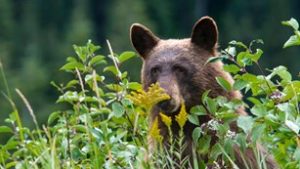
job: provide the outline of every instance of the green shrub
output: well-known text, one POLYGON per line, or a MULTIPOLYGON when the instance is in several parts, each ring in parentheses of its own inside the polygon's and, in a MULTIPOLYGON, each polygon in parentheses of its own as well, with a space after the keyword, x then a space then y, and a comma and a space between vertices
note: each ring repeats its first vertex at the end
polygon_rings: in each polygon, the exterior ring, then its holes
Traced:
MULTIPOLYGON (((208 62, 213 62, 217 60, 227 60, 223 70, 231 73, 236 81, 232 85, 221 77, 217 77, 217 82, 226 90, 241 90, 245 95, 246 103, 240 100, 234 100, 228 101, 225 97, 209 98, 209 90, 202 95, 202 103, 194 107, 187 113, 183 104, 179 114, 174 121, 164 114, 160 115, 167 127, 172 123, 177 123, 182 127, 187 120, 197 126, 192 133, 194 143, 198 145, 194 153, 206 154, 209 158, 208 162, 198 161, 195 157, 192 163, 187 159, 183 157, 182 153, 185 146, 183 142, 183 130, 178 138, 170 137, 168 151, 161 145, 162 139, 156 122, 148 128, 148 115, 153 105, 160 101, 168 98, 156 83, 146 92, 141 89, 141 84, 129 81, 128 73, 121 69, 124 62, 136 56, 134 52, 124 52, 120 55, 114 54, 108 42, 110 54, 106 56, 96 54, 100 47, 93 45, 90 40, 85 46, 73 46, 77 57, 68 57, 67 62, 60 70, 71 74, 73 79, 63 84, 50 83, 61 93, 56 103, 67 105, 65 109, 56 111, 49 116, 47 124, 39 126, 37 122, 33 111, 24 95, 19 90, 15 90, 24 102, 35 124, 35 129, 29 129, 23 126, 19 115, 19 111, 11 99, 8 88, 5 95, 12 106, 12 111, 6 121, 8 126, 0 126, 0 133, 10 133, 10 138, 6 143, 0 146, 0 168, 121 168, 175 168, 179 166, 186 168, 193 166, 194 168, 219 167, 217 162, 220 158, 223 166, 235 168, 233 152, 233 145, 239 146, 242 151, 250 147, 256 152, 256 159, 261 169, 265 168, 264 157, 256 150, 257 142, 261 143, 276 160, 282 168, 300 168, 300 114, 299 107, 300 81, 292 80, 292 76, 284 66, 279 66, 272 69, 263 70, 259 64, 259 60, 263 53, 262 49, 255 49, 253 44, 262 43, 261 39, 251 42, 248 46, 241 42, 234 41, 230 42, 228 48, 222 51, 220 56, 209 59, 208 62), (252 116, 237 116, 235 112, 241 107, 247 108, 252 116), (153 137, 157 142, 155 151, 151 153, 147 137, 153 137), (212 118, 208 123, 200 124, 198 118, 206 114, 212 118), (256 75, 248 71, 250 66, 257 66, 260 74, 256 75), (237 122, 238 131, 230 131, 230 124, 233 120, 237 122), (217 143, 211 144, 211 131, 218 139, 217 143)), ((295 34, 285 43, 284 47, 300 45, 300 35, 298 29, 298 24, 295 18, 282 23, 293 28, 295 34)), ((3 78, 4 72, 0 63, 3 78)))

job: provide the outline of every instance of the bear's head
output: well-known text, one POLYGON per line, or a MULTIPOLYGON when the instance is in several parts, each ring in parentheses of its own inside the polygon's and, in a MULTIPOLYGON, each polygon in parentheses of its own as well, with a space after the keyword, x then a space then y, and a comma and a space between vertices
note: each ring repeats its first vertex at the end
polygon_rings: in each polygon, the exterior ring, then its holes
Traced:
POLYGON ((222 66, 217 63, 207 65, 205 64, 208 58, 215 55, 217 46, 218 36, 218 31, 215 22, 212 18, 206 16, 197 21, 194 26, 190 38, 184 39, 171 39, 163 40, 156 36, 146 27, 140 24, 132 24, 130 36, 132 44, 143 60, 142 77, 142 83, 145 90, 153 83, 158 82, 163 89, 170 95, 171 99, 158 104, 158 107, 164 112, 168 114, 177 113, 183 100, 188 108, 200 103, 201 94, 206 90, 212 89, 219 95, 222 89, 215 83, 215 77, 220 75, 222 66))

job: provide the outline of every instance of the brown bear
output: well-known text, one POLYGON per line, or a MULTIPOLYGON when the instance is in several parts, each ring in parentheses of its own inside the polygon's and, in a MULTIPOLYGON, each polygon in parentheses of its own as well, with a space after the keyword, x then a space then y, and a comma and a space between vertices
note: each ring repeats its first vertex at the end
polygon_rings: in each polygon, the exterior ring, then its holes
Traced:
MULTIPOLYGON (((183 100, 188 112, 192 106, 201 104, 201 96, 205 91, 210 90, 210 96, 215 97, 221 95, 231 99, 236 98, 241 100, 242 96, 239 91, 234 91, 226 92, 216 81, 215 77, 222 77, 231 83, 234 83, 231 75, 223 70, 223 65, 221 61, 208 64, 205 64, 209 58, 218 54, 217 50, 218 32, 216 24, 212 18, 205 16, 196 22, 192 31, 191 38, 181 39, 171 39, 163 40, 154 35, 151 31, 141 24, 132 24, 130 36, 132 44, 143 60, 143 65, 141 73, 142 84, 145 91, 152 84, 158 82, 163 89, 170 95, 170 100, 164 101, 154 107, 150 119, 150 123, 158 116, 161 133, 165 141, 168 136, 167 128, 161 121, 158 114, 161 111, 174 118, 179 111, 183 100)), ((187 142, 186 155, 191 155, 193 146, 192 137, 192 132, 194 127, 191 123, 187 123, 184 127, 185 141, 187 142)), ((250 149, 246 157, 249 164, 255 168, 258 168, 254 158, 254 154, 250 149)), ((266 162, 269 169, 278 168, 272 157, 267 157, 266 162)), ((245 168, 243 159, 239 158, 238 152, 235 163, 241 168, 245 168)), ((179 130, 179 126, 173 123, 171 128, 175 133, 179 130)), ((204 117, 200 119, 201 124, 207 122, 210 118, 204 117)), ((237 111, 241 115, 246 115, 245 111, 237 111)))

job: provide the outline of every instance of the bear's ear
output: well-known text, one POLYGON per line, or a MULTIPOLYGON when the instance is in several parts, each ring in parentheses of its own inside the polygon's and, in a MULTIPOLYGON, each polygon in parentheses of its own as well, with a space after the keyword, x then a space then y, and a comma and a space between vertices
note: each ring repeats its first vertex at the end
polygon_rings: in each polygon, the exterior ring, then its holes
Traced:
POLYGON ((204 16, 196 22, 193 28, 192 34, 191 37, 191 42, 195 44, 200 47, 210 51, 213 51, 216 46, 218 39, 218 32, 217 27, 215 22, 211 17, 205 16, 204 16))
POLYGON ((130 33, 131 42, 134 47, 141 57, 145 58, 148 52, 155 47, 159 40, 159 38, 154 35, 149 29, 144 26, 136 23, 131 26, 130 33))

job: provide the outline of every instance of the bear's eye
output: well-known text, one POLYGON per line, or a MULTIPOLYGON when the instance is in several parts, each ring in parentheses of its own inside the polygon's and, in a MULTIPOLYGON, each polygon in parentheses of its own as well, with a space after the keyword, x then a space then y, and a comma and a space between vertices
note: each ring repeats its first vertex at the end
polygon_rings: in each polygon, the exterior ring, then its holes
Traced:
POLYGON ((172 68, 175 73, 182 75, 186 75, 187 73, 187 69, 185 67, 178 65, 174 65, 173 68, 172 68))
POLYGON ((154 66, 151 70, 151 74, 152 76, 156 76, 161 72, 161 68, 157 66, 155 68, 154 66))

